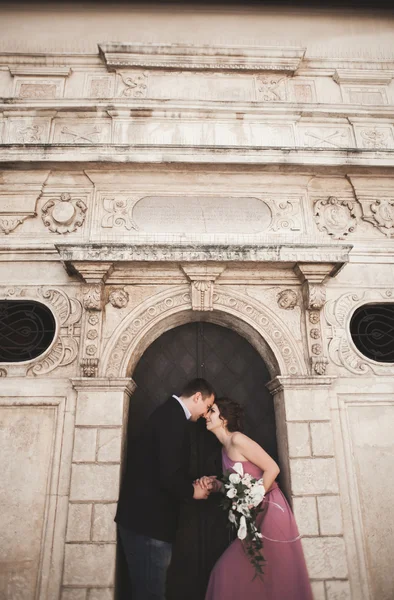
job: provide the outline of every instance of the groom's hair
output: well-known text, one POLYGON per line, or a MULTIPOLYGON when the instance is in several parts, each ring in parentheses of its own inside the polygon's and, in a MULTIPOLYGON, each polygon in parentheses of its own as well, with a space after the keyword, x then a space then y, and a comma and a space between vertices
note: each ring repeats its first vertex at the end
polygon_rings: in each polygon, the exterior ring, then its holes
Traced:
POLYGON ((205 379, 201 378, 195 378, 187 383, 183 388, 180 395, 185 398, 188 398, 194 395, 195 393, 200 392, 204 399, 212 395, 215 396, 215 392, 212 386, 205 379))

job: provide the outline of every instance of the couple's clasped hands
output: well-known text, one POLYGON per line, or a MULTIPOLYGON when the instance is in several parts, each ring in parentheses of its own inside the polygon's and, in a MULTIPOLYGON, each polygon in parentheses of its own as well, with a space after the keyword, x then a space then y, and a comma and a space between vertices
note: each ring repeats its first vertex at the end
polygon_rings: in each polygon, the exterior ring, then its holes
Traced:
POLYGON ((211 493, 219 492, 221 488, 221 482, 217 480, 217 476, 204 476, 193 481, 194 491, 193 498, 197 500, 207 499, 211 493))

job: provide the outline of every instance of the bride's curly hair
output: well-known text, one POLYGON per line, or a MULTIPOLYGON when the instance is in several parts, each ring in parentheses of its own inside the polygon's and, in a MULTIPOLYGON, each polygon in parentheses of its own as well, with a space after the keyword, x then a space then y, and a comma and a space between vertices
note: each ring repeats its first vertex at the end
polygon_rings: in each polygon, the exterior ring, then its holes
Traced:
POLYGON ((237 402, 227 397, 220 397, 215 399, 215 403, 218 407, 220 414, 221 421, 227 421, 227 429, 231 432, 240 431, 242 432, 244 428, 244 410, 242 406, 237 402))

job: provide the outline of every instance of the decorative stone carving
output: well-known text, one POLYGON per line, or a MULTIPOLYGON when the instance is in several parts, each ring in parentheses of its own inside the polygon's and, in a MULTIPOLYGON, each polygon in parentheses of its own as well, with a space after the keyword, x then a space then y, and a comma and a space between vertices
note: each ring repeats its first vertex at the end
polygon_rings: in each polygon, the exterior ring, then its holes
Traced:
POLYGON ((273 231, 299 231, 301 227, 300 198, 288 199, 270 197, 269 199, 265 199, 266 203, 270 206, 272 213, 272 222, 270 228, 273 231))
POLYGON ((97 377, 98 373, 98 358, 83 358, 82 360, 81 358, 81 363, 82 373, 83 377, 97 377))
POLYGON ((93 126, 90 128, 86 127, 81 132, 71 129, 67 126, 63 126, 60 131, 62 141, 69 143, 82 144, 100 144, 102 141, 102 135, 103 129, 99 126, 93 126))
POLYGON ((116 289, 112 291, 111 291, 109 295, 109 303, 116 308, 123 308, 127 306, 129 299, 129 295, 127 291, 123 289, 116 289))
POLYGON ((69 193, 62 193, 59 200, 54 198, 47 201, 42 208, 42 219, 47 228, 52 232, 60 234, 72 232, 82 226, 86 217, 87 207, 83 200, 79 198, 72 198, 69 193))
POLYGON ((9 377, 15 373, 20 376, 24 374, 36 376, 45 375, 57 368, 69 365, 76 359, 79 347, 80 331, 80 323, 82 312, 82 306, 78 300, 67 295, 63 290, 56 288, 38 287, 40 288, 12 287, 5 291, 4 298, 19 298, 35 300, 46 304, 53 311, 57 324, 57 336, 46 352, 40 357, 31 361, 25 365, 15 364, 7 367, 9 377))
POLYGON ((312 284, 307 281, 303 288, 305 293, 306 304, 307 310, 320 310, 323 308, 326 298, 326 290, 324 284, 312 284))
POLYGON ((90 310, 100 311, 102 308, 102 290, 101 286, 97 285, 98 286, 93 286, 88 288, 85 292, 83 300, 83 305, 85 309, 90 310))
POLYGON ((121 95, 122 96, 134 98, 142 98, 146 97, 147 91, 148 71, 137 71, 125 74, 120 71, 118 72, 123 83, 126 87, 122 90, 121 95))
POLYGON ((90 329, 92 330, 88 330, 87 335, 86 337, 90 340, 93 340, 97 338, 98 336, 98 332, 94 329, 90 329))
POLYGON ((363 202, 363 207, 364 213, 362 218, 373 225, 387 237, 394 237, 394 199, 390 198, 383 198, 370 202, 363 202))
POLYGON ((258 99, 264 101, 269 102, 286 101, 286 83, 287 77, 274 75, 265 75, 257 77, 256 81, 257 83, 258 99))
POLYGON ((28 215, 24 216, 0 215, 0 231, 7 235, 8 234, 13 231, 28 218, 28 215))
POLYGON ((382 291, 370 290, 363 293, 348 293, 344 294, 335 300, 331 300, 325 305, 324 312, 329 327, 327 335, 329 339, 328 350, 329 357, 338 367, 343 367, 352 373, 358 375, 367 375, 373 373, 380 375, 392 375, 393 368, 391 364, 380 364, 367 358, 358 351, 351 339, 349 324, 352 315, 357 307, 367 303, 373 303, 393 297, 393 290, 382 291))
POLYGON ((372 128, 366 128, 361 130, 361 135, 363 146, 366 148, 387 148, 389 143, 388 138, 389 134, 387 130, 381 129, 376 127, 372 128))
POLYGON ((335 129, 337 130, 329 129, 325 130, 321 128, 315 128, 313 129, 306 130, 304 134, 305 146, 313 148, 342 148, 348 146, 349 135, 348 130, 342 129, 335 129))
POLYGON ((316 311, 310 310, 308 314, 309 316, 309 322, 312 324, 316 324, 320 322, 320 313, 316 311))
POLYGON ((56 98, 57 94, 57 88, 56 84, 46 83, 25 83, 21 82, 19 89, 19 97, 26 99, 52 99, 56 98))
POLYGON ((197 265, 182 265, 182 269, 191 283, 191 292, 192 306, 193 310, 202 311, 213 311, 213 299, 214 283, 218 277, 222 274, 226 267, 221 267, 206 265, 197 265))
MULTIPOLYGON (((159 318, 164 319, 170 315, 187 310, 191 310, 191 296, 184 286, 179 286, 170 291, 160 293, 132 311, 119 326, 110 339, 104 351, 103 360, 104 366, 103 371, 106 377, 118 377, 127 370, 130 358, 135 350, 142 333, 146 335, 153 323, 157 323, 159 318)), ((213 308, 233 315, 253 324, 254 329, 261 334, 273 350, 282 368, 282 372, 290 375, 305 374, 306 370, 304 359, 297 344, 280 319, 263 305, 249 298, 245 298, 232 290, 229 294, 218 286, 213 293, 213 308)))
POLYGON ((313 356, 312 358, 311 356, 312 368, 313 372, 314 372, 318 375, 322 376, 326 374, 326 372, 328 364, 328 360, 326 357, 322 356, 313 356))
POLYGON ((289 289, 287 289, 280 292, 277 297, 278 306, 283 309, 288 310, 293 310, 298 302, 298 297, 296 291, 289 289))
POLYGON ((42 142, 43 128, 36 125, 29 125, 31 126, 21 127, 16 129, 16 137, 18 143, 29 143, 38 144, 42 142))
POLYGON ((103 228, 124 228, 128 230, 139 230, 132 217, 132 211, 134 206, 137 201, 136 199, 118 198, 111 198, 103 197, 103 207, 107 214, 103 216, 101 224, 103 228))
POLYGON ((312 344, 311 349, 313 354, 318 355, 320 355, 322 352, 322 348, 321 344, 320 344, 314 343, 316 344, 312 344))
MULTIPOLYGON (((310 337, 313 339, 318 339, 321 337, 320 330, 317 328, 312 328, 310 331, 310 337)), ((317 314, 315 313, 314 313, 313 314, 317 314)), ((309 313, 311 314, 313 313, 309 313)))
POLYGON ((314 207, 314 215, 317 226, 320 231, 326 232, 334 239, 344 239, 350 233, 355 231, 357 224, 357 218, 361 217, 361 209, 356 202, 348 199, 340 199, 331 195, 328 199, 320 200, 316 201, 314 207))
POLYGON ((95 355, 97 352, 97 346, 93 344, 90 344, 86 346, 86 353, 91 356, 95 355))
POLYGON ((4 368, 0 368, 0 379, 1 377, 5 378, 7 375, 7 370, 4 368))

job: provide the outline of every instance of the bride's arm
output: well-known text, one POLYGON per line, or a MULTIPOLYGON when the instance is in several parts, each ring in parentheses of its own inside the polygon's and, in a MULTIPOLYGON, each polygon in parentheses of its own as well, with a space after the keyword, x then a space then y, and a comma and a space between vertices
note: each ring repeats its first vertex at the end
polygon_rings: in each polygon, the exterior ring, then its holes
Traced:
POLYGON ((278 475, 280 471, 279 467, 277 464, 261 446, 245 435, 239 432, 233 433, 232 443, 237 451, 244 456, 245 459, 253 463, 260 468, 264 472, 263 481, 265 490, 268 491, 278 475))

